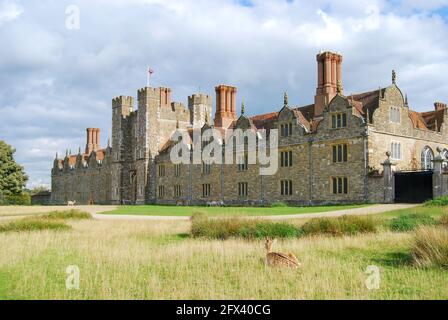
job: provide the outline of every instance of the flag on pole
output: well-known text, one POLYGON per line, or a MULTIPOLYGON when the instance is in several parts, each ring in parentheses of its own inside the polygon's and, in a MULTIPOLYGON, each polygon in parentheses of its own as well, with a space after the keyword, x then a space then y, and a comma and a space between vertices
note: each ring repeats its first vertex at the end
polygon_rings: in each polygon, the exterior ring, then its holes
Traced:
POLYGON ((150 85, 150 76, 155 72, 150 68, 148 66, 147 81, 147 87, 151 86, 150 85))

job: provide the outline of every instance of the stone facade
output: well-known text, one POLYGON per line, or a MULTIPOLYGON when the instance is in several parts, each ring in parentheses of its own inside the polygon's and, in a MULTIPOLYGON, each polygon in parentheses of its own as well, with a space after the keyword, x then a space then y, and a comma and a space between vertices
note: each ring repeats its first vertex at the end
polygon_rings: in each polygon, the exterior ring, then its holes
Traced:
MULTIPOLYGON (((86 151, 75 155, 67 154, 64 159, 55 159, 52 174, 52 203, 61 203, 75 200, 79 203, 118 204, 126 203, 135 204, 151 203, 170 204, 202 204, 222 201, 228 204, 265 205, 279 201, 302 205, 332 203, 390 202, 394 198, 388 186, 390 175, 385 177, 386 170, 410 170, 431 169, 436 156, 442 157, 442 165, 448 157, 448 112, 445 104, 435 102, 435 110, 421 113, 413 111, 397 85, 395 71, 391 86, 359 94, 344 96, 342 86, 342 55, 326 52, 317 55, 318 80, 314 104, 301 107, 290 106, 286 95, 281 111, 249 117, 243 114, 237 118, 236 107, 236 88, 225 85, 216 86, 216 114, 212 121, 212 97, 197 93, 188 98, 188 106, 171 101, 171 88, 144 88, 138 91, 138 109, 134 110, 134 98, 120 96, 112 100, 112 144, 101 150, 99 144, 99 129, 87 129, 86 151), (230 128, 254 131, 266 130, 268 136, 274 128, 287 133, 279 136, 279 167, 275 175, 260 175, 259 159, 243 168, 235 164, 210 164, 209 169, 203 164, 173 164, 170 159, 170 153, 175 144, 170 137, 177 131, 191 135, 209 128, 214 128, 225 134, 230 128), (280 162, 282 151, 292 161, 283 167, 280 162), (390 165, 384 166, 387 151, 391 154, 390 165)), ((189 144, 191 159, 197 147, 189 144)), ((225 151, 229 141, 225 137, 221 142, 225 151)), ((448 180, 444 174, 439 181, 448 180)))

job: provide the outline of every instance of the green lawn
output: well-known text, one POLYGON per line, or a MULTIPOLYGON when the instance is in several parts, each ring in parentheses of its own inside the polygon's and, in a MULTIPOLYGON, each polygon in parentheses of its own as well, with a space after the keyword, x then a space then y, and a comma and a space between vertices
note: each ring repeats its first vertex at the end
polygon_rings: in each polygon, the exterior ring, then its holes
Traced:
POLYGON ((190 216, 197 212, 202 212, 211 215, 233 215, 256 216, 281 215, 289 215, 309 213, 315 213, 341 210, 358 208, 367 206, 369 205, 343 205, 325 206, 303 207, 210 207, 190 206, 192 207, 174 206, 146 205, 136 206, 121 206, 116 210, 102 213, 106 214, 131 215, 173 216, 190 216))
POLYGON ((418 206, 416 207, 398 210, 391 211, 379 214, 379 216, 382 216, 388 218, 394 218, 404 214, 427 214, 435 218, 436 218, 448 213, 448 207, 446 206, 429 206, 421 205, 423 206, 418 206))

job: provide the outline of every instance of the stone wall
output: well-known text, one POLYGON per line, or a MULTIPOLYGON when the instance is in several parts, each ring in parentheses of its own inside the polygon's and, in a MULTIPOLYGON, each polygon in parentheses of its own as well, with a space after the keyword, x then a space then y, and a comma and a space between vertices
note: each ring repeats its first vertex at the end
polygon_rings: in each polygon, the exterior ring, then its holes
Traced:
MULTIPOLYGON (((76 204, 84 205, 89 204, 109 204, 112 202, 111 191, 111 159, 111 149, 108 148, 105 157, 99 164, 94 151, 86 164, 80 161, 73 167, 65 166, 61 167, 57 164, 53 167, 52 174, 52 186, 51 203, 56 204, 67 204, 68 201, 76 201, 76 204)), ((65 159, 68 163, 68 158, 65 159)))
POLYGON ((437 148, 448 149, 447 137, 448 135, 446 124, 448 121, 448 117, 445 113, 445 120, 441 127, 441 131, 435 131, 423 129, 415 128, 411 120, 409 113, 409 108, 405 105, 403 96, 397 85, 393 85, 385 89, 384 97, 379 99, 379 108, 375 110, 372 123, 368 125, 369 145, 369 166, 375 169, 381 169, 381 164, 387 151, 391 152, 391 143, 401 143, 402 159, 391 158, 396 165, 395 170, 421 170, 421 153, 425 147, 431 147, 435 157, 437 148), (390 107, 398 107, 400 111, 400 123, 395 123, 390 120, 390 107))

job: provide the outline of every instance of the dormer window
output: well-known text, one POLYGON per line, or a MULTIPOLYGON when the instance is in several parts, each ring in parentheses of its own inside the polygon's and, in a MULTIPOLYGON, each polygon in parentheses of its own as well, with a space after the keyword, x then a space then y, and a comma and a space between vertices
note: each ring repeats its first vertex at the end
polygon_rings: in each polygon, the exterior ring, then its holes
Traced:
POLYGON ((292 124, 291 122, 289 123, 285 123, 280 125, 280 132, 282 137, 287 137, 292 135, 292 124))
POLYGON ((396 123, 400 123, 400 109, 397 107, 392 107, 394 106, 390 107, 390 122, 396 123))
POLYGON ((336 114, 332 114, 332 128, 335 129, 343 128, 347 126, 347 117, 346 113, 334 113, 336 114))

